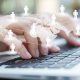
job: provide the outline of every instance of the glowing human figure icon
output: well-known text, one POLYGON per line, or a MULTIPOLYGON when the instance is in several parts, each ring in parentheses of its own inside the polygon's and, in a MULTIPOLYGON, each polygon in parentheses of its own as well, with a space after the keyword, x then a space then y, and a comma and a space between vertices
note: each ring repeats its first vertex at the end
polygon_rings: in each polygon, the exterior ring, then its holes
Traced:
POLYGON ((13 34, 12 30, 9 30, 8 33, 8 39, 11 40, 12 40, 13 36, 13 34))
POLYGON ((74 10, 73 15, 75 20, 79 19, 78 18, 78 11, 76 10, 74 10))
POLYGON ((37 27, 36 23, 33 23, 31 27, 30 34, 32 37, 36 38, 37 36, 36 27, 37 27))
POLYGON ((27 16, 30 14, 28 12, 29 10, 28 6, 25 6, 24 9, 24 15, 27 16))
POLYGON ((65 14, 65 9, 64 5, 61 5, 60 10, 60 14, 63 15, 65 14))
POLYGON ((56 21, 56 16, 53 14, 51 18, 51 24, 54 25, 55 25, 56 21))
POLYGON ((10 51, 11 49, 10 53, 12 54, 15 54, 16 53, 15 49, 15 45, 13 43, 10 45, 10 51))
POLYGON ((14 35, 12 31, 13 30, 9 30, 7 34, 4 39, 7 43, 11 44, 15 38, 14 39, 14 35))
POLYGON ((15 19, 15 13, 13 11, 11 14, 11 21, 13 22, 17 21, 15 19))

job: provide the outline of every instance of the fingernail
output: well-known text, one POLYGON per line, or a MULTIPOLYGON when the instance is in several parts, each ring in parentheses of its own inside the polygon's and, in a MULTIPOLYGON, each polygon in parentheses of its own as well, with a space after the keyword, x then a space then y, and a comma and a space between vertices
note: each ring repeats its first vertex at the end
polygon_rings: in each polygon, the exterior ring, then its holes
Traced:
POLYGON ((59 47, 55 47, 55 52, 59 52, 60 50, 60 48, 59 47))
POLYGON ((36 58, 39 57, 39 50, 37 49, 35 53, 35 56, 36 58))
POLYGON ((48 48, 43 48, 43 53, 41 54, 45 55, 48 55, 48 48))
POLYGON ((31 59, 33 57, 28 53, 26 52, 27 55, 26 56, 27 59, 31 59))
POLYGON ((45 56, 48 55, 48 47, 45 46, 47 45, 41 45, 41 54, 45 56))

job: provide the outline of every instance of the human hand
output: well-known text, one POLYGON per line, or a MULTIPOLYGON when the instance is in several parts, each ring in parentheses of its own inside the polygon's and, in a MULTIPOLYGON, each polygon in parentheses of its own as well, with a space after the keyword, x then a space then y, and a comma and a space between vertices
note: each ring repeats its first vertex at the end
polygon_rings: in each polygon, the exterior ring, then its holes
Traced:
POLYGON ((31 25, 34 23, 32 22, 31 21, 27 23, 26 21, 24 22, 20 21, 22 22, 18 21, 20 22, 9 24, 6 28, 11 30, 17 35, 18 39, 22 40, 23 44, 25 45, 26 49, 29 53, 30 55, 31 53, 31 56, 35 58, 40 56, 43 55, 48 55, 49 52, 53 52, 51 53, 55 52, 59 52, 60 50, 60 48, 55 45, 56 46, 52 45, 54 46, 48 46, 50 47, 46 46, 46 39, 47 35, 46 33, 47 31, 49 36, 49 34, 53 34, 52 33, 48 27, 46 28, 45 26, 43 31, 43 29, 40 29, 40 26, 38 30, 40 31, 38 31, 39 33, 38 32, 39 36, 37 37, 33 37, 30 35, 31 25))
POLYGON ((30 59, 32 57, 28 52, 25 47, 20 40, 19 41, 14 33, 14 39, 12 39, 12 41, 9 40, 5 38, 5 37, 8 32, 9 31, 3 28, 0 28, 0 48, 1 46, 0 51, 2 51, 9 50, 10 46, 12 43, 15 44, 15 52, 16 50, 18 54, 24 59, 30 59))

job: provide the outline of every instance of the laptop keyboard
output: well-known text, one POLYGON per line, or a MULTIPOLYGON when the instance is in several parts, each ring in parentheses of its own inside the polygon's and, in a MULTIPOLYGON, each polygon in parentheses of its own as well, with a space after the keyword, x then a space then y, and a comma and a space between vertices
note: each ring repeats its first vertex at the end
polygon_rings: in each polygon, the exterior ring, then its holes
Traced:
POLYGON ((26 60, 21 59, 20 57, 18 58, 16 58, 12 60, 6 61, 8 62, 0 63, 0 66, 6 65, 5 69, 6 68, 71 68, 80 63, 80 48, 73 48, 66 46, 67 47, 64 46, 62 47, 60 48, 62 48, 60 52, 58 53, 50 54, 47 56, 40 57, 36 59, 26 60))

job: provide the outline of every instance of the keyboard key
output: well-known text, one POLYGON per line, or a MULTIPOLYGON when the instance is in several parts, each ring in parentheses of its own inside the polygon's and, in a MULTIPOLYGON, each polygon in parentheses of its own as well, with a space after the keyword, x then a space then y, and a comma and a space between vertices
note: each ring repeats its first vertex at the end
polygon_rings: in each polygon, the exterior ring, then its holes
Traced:
POLYGON ((65 68, 71 68, 80 63, 80 58, 77 58, 77 59, 73 61, 69 64, 66 65, 65 68))

